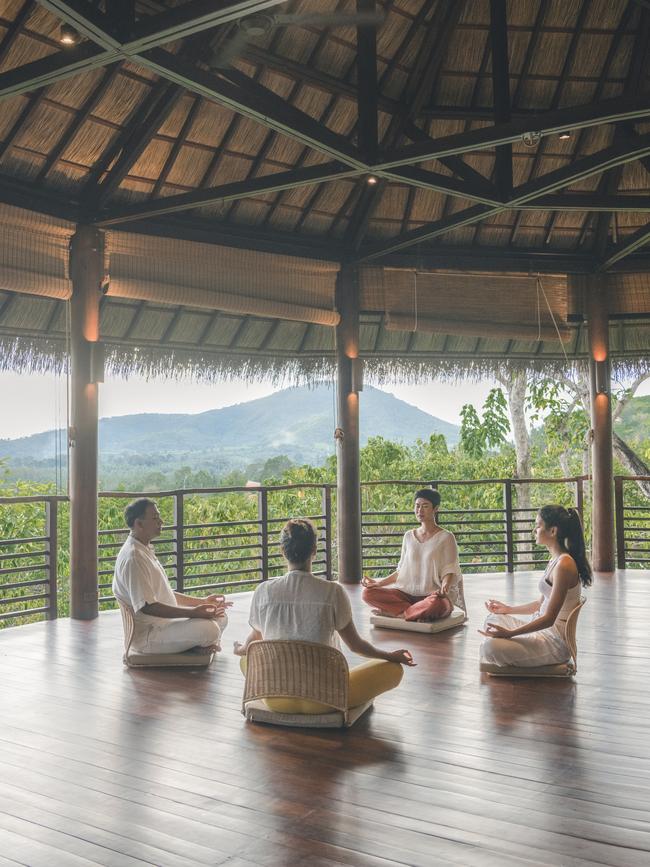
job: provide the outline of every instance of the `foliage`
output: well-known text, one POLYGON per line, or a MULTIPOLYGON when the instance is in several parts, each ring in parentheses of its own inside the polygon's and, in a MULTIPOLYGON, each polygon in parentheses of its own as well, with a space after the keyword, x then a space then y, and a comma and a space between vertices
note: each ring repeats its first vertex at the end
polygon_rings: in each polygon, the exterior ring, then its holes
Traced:
POLYGON ((503 445, 510 430, 510 425, 507 412, 509 406, 501 388, 492 388, 489 393, 484 403, 483 408, 482 419, 472 404, 465 404, 461 410, 461 443, 465 451, 473 458, 480 458, 489 449, 494 449, 503 445))

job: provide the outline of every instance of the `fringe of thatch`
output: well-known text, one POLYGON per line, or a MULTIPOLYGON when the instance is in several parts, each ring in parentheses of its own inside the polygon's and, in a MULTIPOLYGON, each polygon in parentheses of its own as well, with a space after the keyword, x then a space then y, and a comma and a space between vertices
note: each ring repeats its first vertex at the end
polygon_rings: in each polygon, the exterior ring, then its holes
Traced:
MULTIPOLYGON (((277 386, 307 383, 335 377, 336 363, 334 354, 292 356, 279 356, 228 352, 220 353, 203 350, 129 346, 105 343, 106 373, 124 378, 135 375, 147 378, 191 379, 203 383, 236 378, 253 381, 265 381, 277 386)), ((557 377, 585 369, 586 357, 568 358, 568 364, 563 356, 544 357, 454 356, 447 354, 440 357, 364 357, 365 379, 370 384, 380 385, 391 383, 415 384, 433 381, 488 380, 505 371, 514 369, 528 371, 532 376, 557 377)), ((64 373, 67 369, 67 354, 64 340, 24 337, 0 337, 0 369, 22 373, 64 373)), ((612 357, 612 373, 617 378, 635 378, 650 371, 650 350, 633 355, 612 357)))

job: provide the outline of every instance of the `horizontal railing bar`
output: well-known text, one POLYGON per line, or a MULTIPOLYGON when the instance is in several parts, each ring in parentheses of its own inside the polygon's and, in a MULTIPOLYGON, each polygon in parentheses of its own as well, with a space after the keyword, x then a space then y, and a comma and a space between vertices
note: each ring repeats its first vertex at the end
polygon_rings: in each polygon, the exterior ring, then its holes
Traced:
POLYGON ((8 597, 0 596, 0 605, 4 606, 12 604, 16 604, 44 599, 49 599, 50 595, 49 593, 34 594, 26 596, 8 597))
POLYGON ((0 540, 0 547, 12 545, 26 544, 38 542, 49 542, 49 536, 39 536, 37 537, 33 537, 10 539, 4 539, 0 540))
POLYGON ((199 585, 185 585, 184 592, 192 591, 196 592, 213 589, 221 589, 231 587, 238 587, 263 583, 261 579, 246 579, 241 581, 227 582, 217 582, 213 584, 199 585))
POLYGON ((258 557, 250 556, 244 556, 240 557, 231 557, 193 561, 185 560, 185 568, 197 567, 207 565, 217 565, 227 563, 247 562, 253 560, 259 559, 258 557))
POLYGON ((186 575, 185 578, 194 578, 199 579, 211 577, 217 577, 221 575, 229 576, 242 574, 259 573, 260 569, 258 568, 227 570, 217 572, 201 573, 194 575, 186 575))
POLYGON ((216 522, 205 523, 187 524, 183 525, 185 530, 192 529, 201 529, 210 527, 231 526, 247 526, 251 525, 259 526, 262 522, 256 518, 252 518, 248 520, 216 522))
POLYGON ((48 568, 47 562, 42 564, 21 566, 16 567, 0 569, 0 575, 6 575, 23 573, 25 572, 42 571, 48 568))
POLYGON ((26 587, 32 587, 46 584, 50 581, 48 577, 41 579, 36 579, 29 581, 22 582, 4 583, 0 583, 0 591, 15 589, 20 589, 26 587))
MULTIPOLYGON (((269 518, 267 521, 268 524, 286 523, 291 517, 281 517, 279 518, 269 518)), ((323 520, 327 517, 324 515, 301 515, 301 517, 311 521, 316 521, 323 520)))
MULTIPOLYGON (((528 478, 516 479, 508 478, 461 480, 453 480, 435 479, 436 486, 470 486, 490 484, 550 484, 583 481, 589 480, 591 476, 576 476, 572 477, 552 478, 528 478)), ((361 482, 361 487, 375 487, 381 485, 414 486, 427 487, 432 481, 421 480, 417 481, 409 480, 373 480, 361 482)), ((637 477, 640 479, 650 480, 650 477, 637 477)), ((636 479, 636 477, 621 477, 625 478, 636 479)))
POLYGON ((28 496, 4 497, 0 497, 0 505, 11 505, 19 503, 42 503, 44 504, 50 502, 67 502, 69 498, 64 495, 49 495, 45 496, 37 495, 26 495, 28 496))
POLYGON ((40 549, 33 552, 25 552, 6 554, 0 555, 0 561, 5 560, 9 560, 24 559, 39 556, 46 556, 48 553, 47 549, 40 549))
MULTIPOLYGON (((247 550, 259 551, 262 546, 259 542, 254 544, 231 546, 216 546, 201 548, 203 547, 191 548, 183 547, 183 552, 184 556, 193 555, 201 555, 216 552, 223 553, 227 553, 228 551, 239 552, 247 550)), ((250 558, 256 555, 249 555, 250 558)))
POLYGON ((26 617, 42 613, 49 613, 51 607, 48 606, 42 607, 17 611, 13 612, 0 613, 0 620, 7 620, 20 617, 26 617))
MULTIPOLYGON (((189 536, 187 535, 183 538, 185 543, 200 541, 225 540, 240 538, 250 538, 252 533, 248 532, 246 533, 224 534, 211 535, 189 536)), ((260 535, 256 530, 255 535, 256 536, 260 535)))

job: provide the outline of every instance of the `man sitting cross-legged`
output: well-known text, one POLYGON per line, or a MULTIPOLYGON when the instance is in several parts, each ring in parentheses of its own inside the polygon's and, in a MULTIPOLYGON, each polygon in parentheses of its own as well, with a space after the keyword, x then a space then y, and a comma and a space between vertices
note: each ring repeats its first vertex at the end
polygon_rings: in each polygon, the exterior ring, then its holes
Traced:
POLYGON ((179 653, 195 647, 220 649, 220 637, 227 623, 226 609, 232 604, 225 601, 223 596, 211 595, 206 598, 197 598, 173 591, 162 564, 156 558, 151 541, 162 533, 163 524, 155 502, 147 498, 138 498, 125 508, 125 520, 131 531, 117 557, 112 589, 118 601, 131 607, 134 611, 135 629, 132 648, 144 653, 179 653))

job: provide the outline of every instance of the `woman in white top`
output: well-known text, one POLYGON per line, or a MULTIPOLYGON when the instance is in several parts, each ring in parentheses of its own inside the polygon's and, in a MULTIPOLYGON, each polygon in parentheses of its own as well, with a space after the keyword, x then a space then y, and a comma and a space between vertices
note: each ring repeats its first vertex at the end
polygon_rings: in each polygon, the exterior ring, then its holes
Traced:
POLYGON ((537 544, 547 547, 551 558, 539 584, 541 597, 530 603, 514 607, 492 599, 485 603, 490 614, 481 633, 485 638, 481 647, 481 662, 499 666, 535 667, 567 662, 571 655, 565 640, 565 628, 568 615, 579 603, 582 586, 589 586, 592 581, 592 571, 586 556, 584 539, 580 517, 575 509, 554 505, 541 507, 536 519, 535 534, 537 544), (525 619, 515 615, 531 615, 525 619))
MULTIPOLYGON (((290 571, 285 575, 262 583, 256 589, 252 601, 249 621, 252 631, 243 643, 235 642, 234 653, 242 657, 242 667, 245 671, 245 658, 249 644, 253 641, 283 639, 313 642, 338 646, 337 636, 341 637, 350 650, 362 656, 369 657, 369 661, 351 670, 348 689, 350 707, 355 707, 398 685, 402 677, 402 665, 415 666, 410 651, 404 649, 385 651, 375 647, 360 636, 353 621, 349 598, 342 585, 319 578, 311 572, 312 560, 316 553, 317 539, 313 525, 307 519, 294 519, 287 522, 281 533, 280 545, 290 571)), ((324 708, 316 703, 293 699, 270 699, 266 702, 274 710, 291 713, 321 713, 324 708)))
POLYGON ((380 614, 404 618, 409 621, 431 621, 441 619, 450 615, 455 604, 465 608, 462 596, 462 578, 458 556, 458 549, 454 535, 437 524, 437 516, 441 499, 439 491, 432 489, 420 489, 415 494, 414 514, 421 526, 409 531, 404 535, 400 560, 396 570, 383 579, 363 578, 364 589, 362 598, 380 614))

